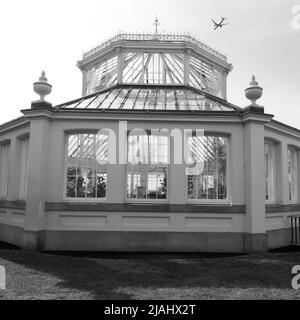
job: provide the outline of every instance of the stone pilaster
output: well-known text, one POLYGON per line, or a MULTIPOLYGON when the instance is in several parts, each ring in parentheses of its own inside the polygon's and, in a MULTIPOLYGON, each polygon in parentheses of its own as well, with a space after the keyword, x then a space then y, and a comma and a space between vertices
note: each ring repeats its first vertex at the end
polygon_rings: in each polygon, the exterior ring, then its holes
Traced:
POLYGON ((248 110, 245 113, 243 117, 244 125, 244 146, 245 168, 245 202, 246 206, 245 229, 245 236, 244 240, 245 246, 245 251, 256 252, 267 251, 265 220, 265 182, 264 153, 264 124, 270 120, 272 116, 261 113, 255 113, 248 110))
POLYGON ((23 111, 26 117, 30 118, 30 134, 28 156, 28 179, 26 201, 26 207, 24 231, 23 246, 24 248, 33 250, 42 249, 43 246, 42 235, 45 224, 45 202, 47 194, 47 179, 49 178, 48 165, 50 155, 49 152, 48 139, 51 125, 51 121, 47 116, 48 110, 38 109, 23 111))

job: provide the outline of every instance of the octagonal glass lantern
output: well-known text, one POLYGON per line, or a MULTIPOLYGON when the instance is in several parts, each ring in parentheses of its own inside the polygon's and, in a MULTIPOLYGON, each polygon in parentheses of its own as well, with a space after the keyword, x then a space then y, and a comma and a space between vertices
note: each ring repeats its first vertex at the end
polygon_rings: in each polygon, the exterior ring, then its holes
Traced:
POLYGON ((190 86, 226 100, 226 81, 228 73, 232 70, 232 65, 227 62, 226 56, 188 35, 156 34, 136 34, 120 33, 109 40, 84 54, 82 60, 77 63, 83 75, 83 84, 82 93, 84 96, 110 87, 117 84, 153 85, 184 86, 190 86))

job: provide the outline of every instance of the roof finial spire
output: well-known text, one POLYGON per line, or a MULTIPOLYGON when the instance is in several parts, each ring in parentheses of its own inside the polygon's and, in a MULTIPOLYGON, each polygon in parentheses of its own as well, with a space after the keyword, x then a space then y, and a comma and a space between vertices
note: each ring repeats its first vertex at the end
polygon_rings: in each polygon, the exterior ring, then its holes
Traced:
POLYGON ((155 24, 154 22, 155 29, 155 33, 157 36, 158 32, 158 27, 160 24, 158 21, 157 15, 156 14, 155 24))

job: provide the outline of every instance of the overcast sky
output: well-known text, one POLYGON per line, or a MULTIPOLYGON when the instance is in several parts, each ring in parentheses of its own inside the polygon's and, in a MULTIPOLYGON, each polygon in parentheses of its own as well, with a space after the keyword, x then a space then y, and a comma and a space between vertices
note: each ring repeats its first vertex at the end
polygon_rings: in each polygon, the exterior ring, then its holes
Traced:
POLYGON ((20 109, 30 108, 31 101, 39 98, 33 92, 32 83, 37 80, 42 70, 46 70, 46 75, 54 90, 46 99, 55 105, 79 97, 81 93, 81 73, 75 64, 81 57, 83 52, 111 37, 120 30, 137 32, 154 31, 153 22, 157 13, 160 25, 158 30, 168 32, 189 32, 198 39, 228 55, 228 60, 234 67, 228 78, 228 101, 243 107, 250 103, 244 96, 244 89, 248 86, 252 74, 256 75, 258 81, 264 90, 263 97, 257 102, 265 106, 265 111, 274 114, 276 119, 300 129, 300 29, 293 28, 292 21, 297 17, 292 12, 293 7, 300 6, 300 0, 152 0, 54 0, 50 1, 26 0, 7 0, 0 3, 1 67, 0 85, 1 91, 1 123, 8 121, 21 115, 20 109), (222 16, 227 17, 230 24, 213 32, 211 17, 217 20, 222 16))

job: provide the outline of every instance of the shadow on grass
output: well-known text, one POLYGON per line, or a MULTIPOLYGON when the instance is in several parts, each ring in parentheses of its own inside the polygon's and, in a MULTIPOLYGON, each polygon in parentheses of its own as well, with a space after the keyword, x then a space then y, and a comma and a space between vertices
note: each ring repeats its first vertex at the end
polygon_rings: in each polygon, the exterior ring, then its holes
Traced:
POLYGON ((10 244, 3 242, 0 241, 0 250, 20 250, 20 247, 10 244))
MULTIPOLYGON (((185 254, 129 253, 121 253, 69 252, 41 253, 5 248, 1 249, 0 243, 0 258, 17 264, 52 277, 60 278, 54 286, 65 290, 77 290, 88 293, 95 299, 131 299, 137 296, 139 290, 157 290, 167 288, 184 290, 196 288, 205 290, 232 289, 263 288, 290 289, 291 268, 296 262, 300 263, 300 253, 252 255, 204 254, 185 254)), ((43 286, 42 280, 39 286, 43 286)))
POLYGON ((300 252, 300 245, 290 245, 285 247, 274 249, 269 250, 270 253, 285 253, 296 252, 300 252))

